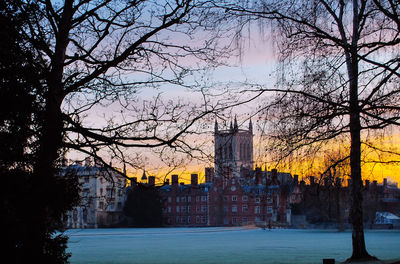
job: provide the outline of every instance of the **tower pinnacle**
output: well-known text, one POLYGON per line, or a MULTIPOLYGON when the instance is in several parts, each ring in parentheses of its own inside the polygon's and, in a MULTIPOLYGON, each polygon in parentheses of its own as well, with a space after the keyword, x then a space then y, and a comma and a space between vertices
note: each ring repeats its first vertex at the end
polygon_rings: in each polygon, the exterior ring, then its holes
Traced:
POLYGON ((145 171, 145 169, 143 169, 143 174, 141 178, 141 181, 146 181, 147 179, 145 171))
POLYGON ((234 121, 234 130, 238 130, 237 116, 235 114, 234 121))
POLYGON ((249 125, 249 131, 252 132, 253 132, 252 120, 250 118, 249 125))

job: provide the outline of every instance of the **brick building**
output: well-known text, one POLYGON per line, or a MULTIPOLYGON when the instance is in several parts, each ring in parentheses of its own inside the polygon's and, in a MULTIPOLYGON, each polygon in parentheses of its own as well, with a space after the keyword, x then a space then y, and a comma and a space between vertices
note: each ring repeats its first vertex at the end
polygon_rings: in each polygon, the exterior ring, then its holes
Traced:
POLYGON ((259 168, 253 169, 253 137, 251 120, 247 130, 239 129, 236 118, 228 130, 219 130, 217 121, 215 124, 214 138, 215 146, 215 155, 214 168, 205 168, 205 174, 206 182, 198 184, 198 174, 191 174, 191 184, 179 183, 178 175, 172 175, 171 184, 169 182, 160 188, 160 193, 165 202, 163 216, 165 225, 180 226, 206 226, 239 225, 254 223, 270 223, 274 225, 285 225, 290 224, 291 217, 290 208, 290 195, 293 189, 293 180, 290 173, 280 173, 275 170, 269 171, 259 168))

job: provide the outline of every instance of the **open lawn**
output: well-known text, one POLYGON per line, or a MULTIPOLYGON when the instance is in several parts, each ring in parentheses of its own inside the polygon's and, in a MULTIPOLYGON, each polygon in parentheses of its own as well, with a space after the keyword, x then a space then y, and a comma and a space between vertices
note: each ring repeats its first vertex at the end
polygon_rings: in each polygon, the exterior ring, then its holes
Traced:
MULTIPOLYGON (((267 230, 241 227, 216 227, 212 228, 152 228, 148 229, 136 228, 106 229, 77 229, 66 231, 70 237, 68 251, 72 253, 71 263, 197 263, 201 264, 216 263, 284 263, 290 264, 295 263, 322 263, 322 258, 334 258, 338 262, 343 261, 351 255, 351 232, 338 232, 334 230, 302 230, 280 229, 267 230)), ((367 248, 371 254, 383 260, 400 260, 400 230, 366 230, 366 237, 367 248)))

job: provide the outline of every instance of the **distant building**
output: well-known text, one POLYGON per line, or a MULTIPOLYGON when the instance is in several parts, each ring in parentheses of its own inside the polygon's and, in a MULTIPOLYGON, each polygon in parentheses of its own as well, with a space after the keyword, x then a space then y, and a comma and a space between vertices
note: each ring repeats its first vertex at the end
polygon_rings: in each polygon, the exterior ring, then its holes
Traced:
POLYGON ((244 129, 239 129, 236 117, 235 117, 233 125, 230 125, 230 129, 224 130, 219 129, 217 121, 215 121, 214 134, 214 158, 215 176, 218 178, 224 177, 226 181, 234 177, 238 178, 253 170, 254 163, 253 160, 253 137, 252 122, 250 121, 248 130, 244 129))
MULTIPOLYGON (((294 220, 294 226, 301 226, 307 224, 313 225, 318 227, 323 226, 331 227, 338 226, 342 228, 348 226, 351 209, 351 180, 348 180, 346 187, 342 185, 342 179, 338 178, 333 179, 325 178, 321 180, 316 180, 313 176, 309 177, 310 182, 307 186, 303 180, 298 184, 294 184, 294 188, 291 194, 292 211, 294 219, 304 219, 301 225, 294 220)), ((364 223, 366 228, 374 228, 381 223, 384 216, 379 212, 384 212, 399 216, 400 214, 400 189, 398 189, 396 184, 388 184, 386 177, 382 184, 378 184, 376 180, 371 183, 368 179, 363 182, 363 213, 364 223)))
POLYGON ((239 129, 236 118, 228 130, 220 130, 216 121, 214 134, 215 144, 215 168, 205 168, 206 183, 198 184, 198 174, 191 174, 191 184, 178 183, 178 175, 172 175, 171 184, 166 184, 160 188, 160 193, 164 199, 165 203, 163 216, 165 225, 180 226, 206 226, 239 225, 254 223, 270 223, 274 225, 289 225, 291 220, 290 201, 290 194, 293 189, 293 180, 290 173, 280 173, 275 170, 269 171, 263 171, 259 168, 253 169, 253 137, 251 120, 248 130, 239 129))
POLYGON ((76 207, 71 211, 66 214, 66 228, 94 228, 112 226, 119 223, 122 218, 122 213, 124 198, 125 179, 117 173, 98 164, 92 164, 88 157, 83 165, 78 162, 73 165, 62 167, 62 173, 71 173, 78 176, 80 187, 80 194, 81 200, 80 205, 76 207))
POLYGON ((393 227, 400 227, 400 217, 389 212, 376 212, 376 215, 375 224, 379 224, 390 225, 393 227))
POLYGON ((181 226, 204 226, 243 225, 256 223, 266 223, 270 222, 274 225, 289 225, 291 218, 289 200, 290 184, 281 185, 275 178, 267 179, 267 184, 257 183, 252 180, 248 180, 234 177, 225 183, 216 177, 212 182, 207 182, 202 184, 198 184, 197 179, 197 174, 192 174, 192 179, 191 184, 178 183, 178 176, 173 174, 172 185, 165 185, 160 188, 160 193, 164 199, 165 203, 164 210, 164 222, 166 225, 181 226))

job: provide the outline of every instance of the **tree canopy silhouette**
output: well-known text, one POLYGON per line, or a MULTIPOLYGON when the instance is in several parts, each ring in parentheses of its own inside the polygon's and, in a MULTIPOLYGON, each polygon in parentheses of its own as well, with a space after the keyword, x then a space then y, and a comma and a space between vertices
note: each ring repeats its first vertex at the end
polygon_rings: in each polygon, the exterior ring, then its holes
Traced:
MULTIPOLYGON (((279 69, 278 82, 275 87, 263 87, 253 83, 251 90, 268 94, 275 93, 273 100, 260 106, 260 111, 270 125, 269 137, 277 144, 273 145, 283 158, 291 154, 306 154, 319 149, 333 139, 347 137, 351 146, 349 154, 352 184, 352 210, 351 214, 353 230, 353 252, 349 261, 365 259, 373 259, 366 250, 364 240, 362 208, 361 149, 371 131, 380 131, 388 127, 400 125, 400 97, 400 81, 398 52, 400 43, 400 6, 397 0, 354 0, 350 1, 330 0, 320 0, 300 1, 296 0, 278 1, 239 1, 219 5, 231 17, 239 20, 241 30, 244 24, 254 22, 265 28, 269 25, 279 54, 279 69)), ((377 149, 387 151, 379 146, 373 146, 377 149)))

